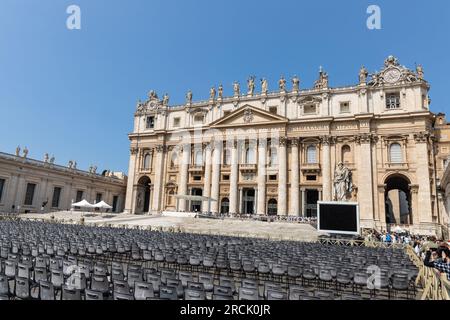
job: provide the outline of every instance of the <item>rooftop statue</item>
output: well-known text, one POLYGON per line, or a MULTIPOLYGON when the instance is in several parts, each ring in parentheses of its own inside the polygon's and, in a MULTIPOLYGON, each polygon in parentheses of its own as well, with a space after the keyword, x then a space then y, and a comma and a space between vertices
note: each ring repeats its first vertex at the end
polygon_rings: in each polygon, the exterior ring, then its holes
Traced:
POLYGON ((186 102, 189 104, 193 103, 192 102, 193 95, 191 90, 189 90, 186 95, 186 102))
POLYGON ((223 97, 223 86, 221 83, 218 88, 218 95, 219 99, 222 99, 223 97))
POLYGON ((234 97, 235 96, 239 96, 240 94, 240 86, 238 82, 236 80, 233 84, 234 97))
POLYGON ((251 96, 254 94, 255 84, 255 78, 256 77, 253 76, 249 77, 247 81, 248 89, 247 94, 251 96))
POLYGON ((23 150, 23 157, 26 158, 29 152, 26 146, 23 150))
POLYGON ((20 156, 20 153, 21 149, 19 145, 16 149, 15 154, 16 156, 20 156))
POLYGON ((359 83, 362 84, 366 84, 368 73, 368 72, 364 66, 362 66, 359 72, 359 83))
POLYGON ((299 76, 298 78, 295 74, 294 77, 293 76, 292 81, 293 91, 299 91, 300 87, 300 81, 299 76))
POLYGON ((281 76, 280 80, 278 82, 280 91, 286 91, 286 81, 284 77, 285 76, 281 76))
POLYGON ((262 78, 261 81, 261 91, 263 94, 267 94, 268 92, 268 83, 266 79, 264 78, 262 78))
POLYGON ((169 102, 169 95, 166 93, 163 97, 163 102, 162 102, 164 106, 168 106, 169 102))
POLYGON ((214 100, 216 96, 216 91, 215 87, 211 87, 210 92, 210 100, 214 100))

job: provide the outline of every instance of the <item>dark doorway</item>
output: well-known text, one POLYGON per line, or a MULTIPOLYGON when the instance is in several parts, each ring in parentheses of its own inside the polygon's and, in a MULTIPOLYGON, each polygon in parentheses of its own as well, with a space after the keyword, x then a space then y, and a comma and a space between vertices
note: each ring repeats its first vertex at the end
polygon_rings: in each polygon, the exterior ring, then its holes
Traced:
POLYGON ((319 199, 319 192, 316 190, 306 190, 306 217, 317 217, 317 203, 319 199))
POLYGON ((113 196, 113 201, 112 206, 113 208, 112 207, 112 212, 117 212, 118 196, 113 196))
MULTIPOLYGON (((201 212, 202 202, 202 201, 191 200, 191 212, 201 212)), ((193 188, 191 191, 191 195, 198 196, 202 196, 203 194, 203 190, 200 188, 193 188)))
POLYGON ((151 180, 147 176, 143 176, 138 182, 139 187, 137 192, 136 213, 145 213, 149 212, 150 206, 151 183, 151 180))
POLYGON ((223 198, 221 202, 221 214, 228 214, 229 212, 229 199, 227 198, 223 198))
POLYGON ((271 216, 276 216, 277 214, 277 200, 275 199, 270 199, 268 202, 268 215, 271 216))
POLYGON ((389 177, 386 181, 385 202, 386 224, 397 224, 404 225, 413 223, 413 218, 411 212, 411 194, 409 188, 410 183, 408 179, 401 175, 396 175, 389 177))
POLYGON ((255 190, 253 189, 244 189, 243 192, 243 213, 246 214, 254 214, 255 198, 255 190))

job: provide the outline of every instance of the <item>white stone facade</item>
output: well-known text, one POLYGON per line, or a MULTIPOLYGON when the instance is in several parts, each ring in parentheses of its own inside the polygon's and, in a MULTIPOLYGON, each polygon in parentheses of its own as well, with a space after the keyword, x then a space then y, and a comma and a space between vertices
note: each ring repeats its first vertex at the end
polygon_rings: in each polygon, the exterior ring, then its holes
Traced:
POLYGON ((437 198, 436 169, 433 150, 439 143, 434 131, 435 115, 429 111, 428 84, 424 79, 421 65, 414 72, 399 64, 396 58, 389 56, 381 72, 369 76, 364 67, 360 71, 358 84, 346 87, 332 88, 328 86, 328 76, 322 69, 313 89, 301 89, 297 78, 292 79, 292 88, 287 88, 285 79, 280 79, 278 91, 266 91, 267 83, 263 83, 262 92, 257 93, 249 82, 248 91, 234 86, 234 97, 223 97, 221 88, 212 91, 208 101, 193 102, 190 92, 184 105, 168 106, 168 95, 160 101, 155 92, 151 91, 147 101, 138 103, 134 119, 134 130, 129 135, 131 150, 125 211, 131 213, 158 213, 165 210, 194 211, 207 211, 207 204, 175 199, 175 195, 202 195, 218 200, 211 205, 211 213, 314 216, 317 200, 333 200, 333 178, 336 166, 341 162, 352 172, 353 189, 347 200, 359 202, 362 227, 382 229, 401 223, 414 232, 425 234, 436 234, 443 222, 437 198), (386 211, 387 195, 393 189, 403 191, 408 207, 408 216, 399 221, 386 211))
POLYGON ((127 179, 122 173, 111 173, 107 176, 66 167, 45 161, 41 161, 5 153, 0 153, 0 212, 13 213, 44 213, 71 209, 71 204, 85 199, 91 203, 98 202, 102 200, 113 206, 112 212, 123 212, 125 201, 125 194, 127 179))

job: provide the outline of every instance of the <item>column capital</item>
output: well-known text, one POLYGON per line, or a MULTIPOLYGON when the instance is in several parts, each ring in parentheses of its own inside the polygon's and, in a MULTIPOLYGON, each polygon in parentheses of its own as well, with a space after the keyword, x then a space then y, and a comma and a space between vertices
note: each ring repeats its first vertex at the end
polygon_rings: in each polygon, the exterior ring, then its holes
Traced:
POLYGON ((155 149, 158 153, 162 153, 167 151, 167 146, 165 145, 157 145, 155 148, 155 149))
POLYGON ((279 146, 286 146, 288 141, 288 139, 286 137, 282 136, 280 136, 279 139, 279 146))
POLYGON ((336 137, 327 135, 319 137, 320 142, 324 145, 328 146, 335 143, 336 141, 336 137))
POLYGON ((414 138, 415 142, 423 143, 428 142, 428 137, 429 139, 430 135, 428 132, 419 132, 421 133, 416 133, 414 134, 414 138))
POLYGON ((262 147, 266 148, 268 143, 268 142, 267 138, 262 138, 258 139, 258 147, 262 147))
POLYGON ((374 135, 371 133, 362 133, 364 134, 357 135, 355 138, 355 140, 358 144, 369 143, 369 144, 373 142, 375 143, 378 141, 378 137, 374 135))
POLYGON ((296 137, 292 137, 294 138, 289 138, 289 141, 292 146, 298 147, 300 144, 300 139, 296 137))
POLYGON ((136 155, 138 153, 139 149, 140 148, 135 147, 131 147, 130 150, 130 154, 132 155, 136 155))

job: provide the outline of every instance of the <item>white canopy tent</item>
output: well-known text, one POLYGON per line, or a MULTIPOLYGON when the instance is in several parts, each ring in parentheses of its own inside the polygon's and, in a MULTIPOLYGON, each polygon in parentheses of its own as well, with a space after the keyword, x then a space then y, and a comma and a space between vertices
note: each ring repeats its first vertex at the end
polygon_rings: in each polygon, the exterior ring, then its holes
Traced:
POLYGON ((100 201, 100 202, 93 205, 94 208, 107 209, 112 209, 113 207, 109 205, 105 202, 104 201, 100 201))
POLYGON ((86 208, 94 208, 95 206, 89 203, 87 200, 83 199, 82 201, 75 203, 74 202, 71 206, 73 207, 86 208))

